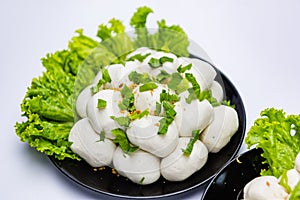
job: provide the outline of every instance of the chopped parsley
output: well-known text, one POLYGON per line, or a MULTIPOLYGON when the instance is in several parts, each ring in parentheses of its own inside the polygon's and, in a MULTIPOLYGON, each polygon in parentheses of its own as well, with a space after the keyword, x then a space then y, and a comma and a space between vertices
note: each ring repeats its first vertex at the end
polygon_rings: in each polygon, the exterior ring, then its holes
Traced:
POLYGON ((125 153, 129 154, 136 151, 139 147, 132 145, 129 141, 126 134, 123 130, 119 129, 114 129, 110 132, 115 136, 115 139, 113 141, 114 143, 119 145, 119 146, 125 153))
POLYGON ((105 108, 107 103, 106 102, 106 101, 102 99, 98 99, 97 108, 102 109, 104 109, 105 108))
POLYGON ((184 152, 182 153, 186 156, 189 156, 192 152, 195 142, 199 139, 200 134, 200 130, 195 130, 193 131, 192 132, 192 137, 189 142, 186 148, 181 150, 184 152))
POLYGON ((143 92, 155 89, 158 87, 154 82, 148 82, 150 83, 145 83, 145 84, 140 86, 139 89, 140 92, 143 92))
POLYGON ((136 84, 143 84, 149 82, 151 82, 152 81, 150 77, 149 78, 149 74, 145 73, 141 74, 135 71, 132 71, 128 76, 129 80, 136 84))
POLYGON ((127 61, 131 61, 138 60, 139 62, 143 62, 145 58, 149 56, 151 53, 148 53, 144 55, 138 54, 134 55, 131 57, 127 59, 127 61))

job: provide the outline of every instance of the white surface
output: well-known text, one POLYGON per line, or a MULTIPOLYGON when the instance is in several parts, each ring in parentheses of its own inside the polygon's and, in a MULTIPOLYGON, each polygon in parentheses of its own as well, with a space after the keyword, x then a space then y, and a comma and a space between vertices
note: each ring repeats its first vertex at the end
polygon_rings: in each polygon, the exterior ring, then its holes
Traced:
MULTIPOLYGON (((0 5, 0 85, 2 93, 0 102, 1 118, 1 133, 0 146, 2 155, 0 169, 0 187, 1 199, 101 199, 106 198, 93 192, 88 191, 66 179, 49 161, 47 157, 28 147, 26 143, 20 142, 14 131, 14 125, 16 121, 21 121, 19 105, 33 77, 40 75, 43 69, 40 60, 46 53, 65 48, 69 39, 74 35, 74 29, 83 28, 88 35, 95 35, 98 24, 107 22, 110 18, 115 17, 121 19, 127 25, 132 14, 139 5, 147 5, 153 8, 155 13, 150 16, 149 24, 153 26, 157 19, 165 18, 168 24, 180 24, 189 36, 193 40, 203 47, 217 66, 235 84, 245 103, 247 116, 247 131, 253 123, 254 119, 258 117, 261 110, 267 107, 283 108, 286 112, 300 114, 299 102, 300 96, 299 88, 300 82, 299 76, 300 72, 299 60, 300 34, 300 2, 295 0, 279 1, 266 0, 232 1, 213 1, 193 0, 188 1, 174 0, 154 1, 122 0, 114 1, 92 0, 83 1, 75 0, 48 0, 40 1, 36 0, 18 1, 1 0, 0 5)), ((195 191, 178 197, 182 199, 200 199, 203 187, 195 191)))

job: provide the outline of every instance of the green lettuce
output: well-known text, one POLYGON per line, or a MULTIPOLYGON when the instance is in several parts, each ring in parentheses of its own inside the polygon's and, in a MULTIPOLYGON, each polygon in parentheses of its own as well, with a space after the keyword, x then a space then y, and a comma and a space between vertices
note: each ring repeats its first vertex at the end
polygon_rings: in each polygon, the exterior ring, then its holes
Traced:
POLYGON ((300 151, 300 115, 287 115, 283 110, 279 110, 274 108, 267 108, 260 113, 261 117, 256 120, 253 125, 250 129, 245 140, 245 141, 249 148, 254 145, 256 145, 256 148, 261 148, 263 151, 262 156, 266 159, 265 164, 266 162, 269 166, 268 170, 261 171, 261 175, 272 175, 278 178, 281 175, 287 170, 294 168, 294 161, 297 155, 300 151))
POLYGON ((108 64, 117 63, 124 63, 127 55, 139 47, 144 46, 170 52, 174 52, 178 55, 187 56, 188 41, 186 35, 179 26, 167 26, 164 20, 158 22, 158 29, 157 33, 149 34, 146 28, 147 15, 153 12, 151 8, 145 6, 137 9, 130 21, 130 25, 135 29, 136 37, 132 37, 125 32, 125 27, 120 20, 114 18, 110 20, 108 24, 99 25, 96 40, 84 34, 82 28, 76 31, 77 35, 71 38, 67 49, 48 54, 42 60, 42 64, 45 69, 41 76, 33 79, 21 104, 21 110, 25 120, 22 122, 17 122, 15 126, 16 133, 23 142, 27 142, 30 146, 35 148, 39 151, 52 156, 58 159, 63 159, 67 158, 81 160, 78 156, 72 152, 70 148, 71 144, 68 140, 69 133, 74 124, 79 119, 74 109, 74 102, 78 95, 85 87, 91 83, 96 74, 108 64), (172 37, 172 31, 174 35, 179 34, 180 37, 172 37))

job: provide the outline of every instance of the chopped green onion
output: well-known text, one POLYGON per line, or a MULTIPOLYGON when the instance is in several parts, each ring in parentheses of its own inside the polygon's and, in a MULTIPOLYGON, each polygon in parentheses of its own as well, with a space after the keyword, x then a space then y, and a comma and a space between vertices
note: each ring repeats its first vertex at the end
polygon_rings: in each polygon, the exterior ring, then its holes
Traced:
POLYGON ((100 136, 100 138, 98 142, 106 140, 105 139, 105 132, 103 131, 101 131, 100 136))
POLYGON ((118 105, 118 107, 122 110, 126 110, 131 111, 135 110, 134 101, 134 94, 132 93, 132 89, 128 88, 125 84, 121 90, 121 95, 123 98, 123 100, 118 105))
POLYGON ((129 118, 132 120, 140 119, 149 114, 149 112, 147 108, 146 110, 145 110, 141 112, 136 110, 131 113, 130 112, 129 118))
POLYGON ((159 59, 155 58, 152 57, 148 63, 150 66, 150 67, 155 68, 161 67, 165 62, 173 62, 173 58, 170 58, 166 56, 164 56, 160 58, 159 59))
POLYGON ((102 109, 104 109, 106 106, 106 101, 102 99, 98 99, 98 101, 97 108, 102 109))
POLYGON ((142 84, 152 81, 150 77, 149 78, 149 74, 145 73, 141 74, 135 71, 131 72, 128 76, 129 80, 136 84, 142 84))
POLYGON ((169 83, 168 84, 168 88, 173 89, 171 90, 176 90, 178 86, 181 82, 183 79, 181 75, 179 74, 181 73, 174 73, 171 75, 171 79, 169 83))
POLYGON ((144 92, 150 90, 156 89, 158 86, 153 82, 148 82, 150 83, 145 83, 145 84, 140 86, 139 90, 140 92, 144 92))
POLYGON ((127 61, 131 61, 138 60, 139 62, 143 62, 145 58, 149 56, 151 53, 148 53, 144 55, 138 54, 134 55, 131 57, 127 59, 127 61))
POLYGON ((160 102, 167 101, 173 104, 176 102, 177 102, 181 99, 180 98, 179 96, 175 94, 171 94, 167 93, 167 91, 163 89, 161 94, 160 95, 160 102))
POLYGON ((165 83, 167 79, 169 79, 171 76, 171 74, 170 74, 164 70, 160 70, 162 71, 156 76, 156 80, 160 83, 165 83))
POLYGON ((164 56, 159 59, 159 60, 161 64, 164 64, 166 62, 173 62, 174 59, 166 56, 164 56))
POLYGON ((128 117, 122 117, 124 116, 120 117, 110 116, 110 118, 117 122, 120 126, 129 127, 130 122, 130 118, 128 117))
POLYGON ((200 134, 200 130, 195 130, 193 131, 192 132, 192 137, 189 142, 186 148, 181 150, 184 152, 182 153, 186 156, 189 156, 192 152, 195 142, 199 139, 200 134))
POLYGON ((158 129, 158 134, 163 134, 163 135, 167 133, 169 125, 173 122, 176 115, 177 114, 175 110, 174 109, 174 105, 173 105, 166 101, 163 101, 162 104, 165 111, 166 116, 159 121, 160 122, 159 131, 158 129))
POLYGON ((178 72, 180 73, 184 73, 186 71, 191 69, 192 65, 192 63, 189 64, 183 67, 181 64, 177 69, 178 72))
POLYGON ((112 141, 116 144, 119 144, 119 146, 125 153, 129 154, 136 151, 139 147, 132 145, 129 141, 126 134, 123 130, 119 129, 114 129, 110 132, 115 136, 115 139, 112 141))
POLYGON ((98 92, 99 92, 100 89, 102 85, 107 84, 105 83, 110 83, 111 81, 111 79, 107 69, 105 69, 104 71, 103 69, 102 75, 102 79, 99 80, 96 86, 91 87, 91 91, 93 95, 94 94, 98 92))
POLYGON ((150 67, 155 68, 161 67, 161 64, 159 59, 155 58, 152 57, 148 63, 150 66, 150 67))
POLYGON ((145 177, 142 177, 140 181, 139 180, 139 184, 142 184, 145 179, 145 177))

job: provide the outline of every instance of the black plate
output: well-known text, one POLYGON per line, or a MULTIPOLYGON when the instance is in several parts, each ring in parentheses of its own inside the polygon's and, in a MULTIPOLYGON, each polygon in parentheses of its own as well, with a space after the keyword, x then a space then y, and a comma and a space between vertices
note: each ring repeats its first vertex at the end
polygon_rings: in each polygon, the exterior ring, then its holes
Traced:
POLYGON ((222 81, 221 85, 225 88, 226 99, 231 101, 234 105, 239 117, 239 126, 238 130, 227 145, 218 153, 213 154, 209 154, 207 162, 203 168, 184 181, 178 182, 171 182, 167 181, 161 177, 157 182, 149 185, 143 186, 133 183, 129 180, 121 176, 118 176, 112 173, 112 169, 108 167, 100 171, 95 171, 83 160, 79 162, 77 161, 66 159, 62 161, 56 159, 52 157, 49 158, 61 172, 72 180, 91 190, 112 196, 120 197, 141 198, 150 198, 165 197, 189 191, 203 184, 208 181, 230 160, 235 157, 240 148, 244 138, 246 123, 246 118, 244 106, 241 98, 238 92, 234 86, 225 75, 220 72, 215 80, 222 81))
POLYGON ((246 152, 239 156, 234 160, 233 160, 227 165, 216 175, 207 188, 201 200, 214 200, 219 199, 220 195, 223 199, 230 200, 241 200, 243 197, 243 189, 246 184, 256 177, 260 176, 260 170, 269 168, 267 164, 261 164, 265 159, 261 157, 262 149, 253 149, 246 152))

